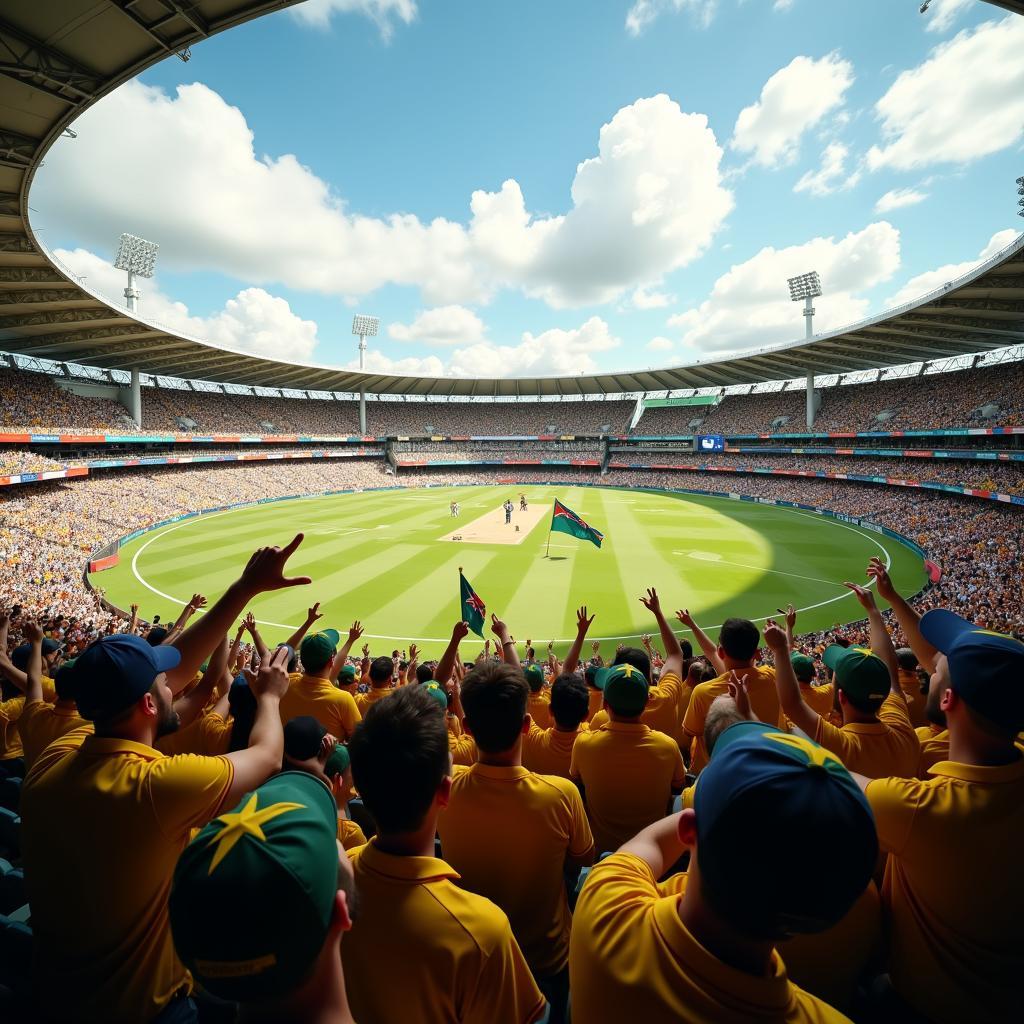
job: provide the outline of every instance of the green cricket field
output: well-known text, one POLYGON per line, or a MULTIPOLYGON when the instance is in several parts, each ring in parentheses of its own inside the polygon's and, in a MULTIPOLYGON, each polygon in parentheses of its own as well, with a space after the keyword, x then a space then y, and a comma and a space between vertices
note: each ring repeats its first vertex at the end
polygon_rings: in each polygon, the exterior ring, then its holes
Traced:
POLYGON ((914 593, 926 583, 922 559, 904 545, 881 534, 809 512, 717 498, 663 492, 555 485, 516 486, 512 484, 361 492, 285 500, 204 515, 159 528, 122 546, 119 565, 91 577, 121 609, 138 602, 143 618, 173 620, 194 591, 215 600, 242 569, 254 548, 287 542, 300 530, 306 538, 287 566, 290 574, 311 576, 313 584, 260 595, 251 607, 268 642, 280 642, 304 621, 307 607, 319 600, 323 617, 317 625, 344 631, 358 618, 375 653, 415 643, 430 657, 439 656, 459 615, 459 566, 488 608, 506 621, 517 640, 532 639, 539 649, 552 639, 562 655, 575 635, 576 608, 584 604, 596 617, 589 634, 607 652, 657 629, 638 597, 655 586, 667 612, 686 607, 712 636, 726 617, 741 616, 761 622, 791 602, 798 610, 797 632, 823 629, 862 618, 861 607, 842 581, 864 581, 869 557, 880 556, 903 593, 914 593), (606 536, 602 548, 548 529, 556 497, 606 536), (508 497, 515 507, 507 526, 502 505, 508 497), (520 512, 520 494, 527 496, 530 511, 520 512), (451 501, 461 504, 458 518, 451 517, 451 501))

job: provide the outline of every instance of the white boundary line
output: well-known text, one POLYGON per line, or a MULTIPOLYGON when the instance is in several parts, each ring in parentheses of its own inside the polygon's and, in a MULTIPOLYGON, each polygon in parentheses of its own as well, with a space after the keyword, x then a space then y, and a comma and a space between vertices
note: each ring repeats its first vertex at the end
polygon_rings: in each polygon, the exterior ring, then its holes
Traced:
MULTIPOLYGON (((152 543, 170 533, 187 526, 252 507, 244 507, 192 518, 155 534, 136 551, 132 559, 131 570, 136 579, 151 592, 167 600, 183 606, 186 601, 160 591, 145 580, 138 571, 137 565, 139 557, 152 543)), ((787 512, 821 521, 829 521, 831 525, 842 527, 875 544, 883 554, 886 569, 891 567, 890 552, 870 532, 863 532, 855 527, 819 514, 787 509, 783 506, 759 506, 770 508, 782 508, 787 512)), ((825 606, 855 596, 851 590, 834 597, 796 610, 798 614, 825 606)), ((447 643, 451 637, 431 638, 402 636, 406 641, 418 643, 447 643)), ((606 641, 631 639, 643 635, 643 633, 609 636, 587 637, 591 640, 606 641)), ((258 624, 291 630, 295 630, 298 626, 266 620, 256 619, 258 624)), ((363 633, 365 637, 372 639, 399 639, 398 635, 374 634, 363 633)), ((554 638, 553 643, 571 643, 575 638, 554 638)), ((763 622, 774 616, 769 615, 749 620, 755 622, 763 622)), ((701 626, 705 630, 721 629, 722 623, 712 626, 701 626)), ((679 636, 689 634, 689 630, 672 631, 679 636)), ((869 589, 875 581, 871 580, 864 585, 869 589)))

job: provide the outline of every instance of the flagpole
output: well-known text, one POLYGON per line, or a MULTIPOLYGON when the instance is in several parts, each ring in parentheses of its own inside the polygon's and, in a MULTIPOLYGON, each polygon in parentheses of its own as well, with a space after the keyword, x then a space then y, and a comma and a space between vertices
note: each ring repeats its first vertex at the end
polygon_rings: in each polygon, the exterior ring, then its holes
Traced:
POLYGON ((549 524, 549 535, 547 539, 547 546, 545 555, 545 559, 549 557, 550 545, 550 539, 553 525, 554 513, 554 507, 553 505, 552 514, 552 518, 549 524))

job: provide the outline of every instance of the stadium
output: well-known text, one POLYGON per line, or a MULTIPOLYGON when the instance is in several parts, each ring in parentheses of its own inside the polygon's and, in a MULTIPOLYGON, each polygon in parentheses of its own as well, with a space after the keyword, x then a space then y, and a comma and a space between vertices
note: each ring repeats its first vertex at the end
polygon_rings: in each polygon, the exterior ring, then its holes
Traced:
MULTIPOLYGON (((294 357, 281 346, 214 341, 148 315, 147 290, 165 251, 125 229, 113 267, 126 284, 123 303, 80 272, 31 202, 34 183, 121 86, 215 36, 244 41, 247 24, 294 6, 280 0, 9 0, 0 14, 0 959, 2 1020, 566 1021, 683 1020, 1009 1021, 1019 1012, 1021 898, 1013 861, 1024 835, 1024 234, 1009 233, 940 283, 862 319, 814 330, 830 301, 830 275, 808 264, 776 275, 792 316, 781 341, 706 349, 650 369, 634 339, 623 371, 593 360, 559 373, 409 372, 365 357, 381 331, 387 289, 348 303, 357 362, 294 357), (327 801, 327 852, 321 820, 295 810, 327 801), (247 906, 269 890, 266 915, 247 906)), ((1024 3, 948 0, 919 9, 942 24, 967 9, 1015 28, 1024 3)), ((634 35, 670 4, 631 7, 634 35)), ((631 302, 658 305, 639 280, 631 302)))

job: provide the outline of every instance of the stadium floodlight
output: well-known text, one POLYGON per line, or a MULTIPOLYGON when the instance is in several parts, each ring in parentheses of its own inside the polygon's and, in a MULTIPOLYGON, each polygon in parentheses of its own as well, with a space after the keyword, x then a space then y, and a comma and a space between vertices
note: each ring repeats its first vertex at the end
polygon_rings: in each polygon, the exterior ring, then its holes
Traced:
MULTIPOLYGON (((371 316, 357 314, 353 317, 352 328, 352 335, 359 337, 359 367, 362 371, 365 365, 366 337, 373 337, 377 335, 379 326, 379 318, 371 316)), ((365 436, 367 432, 366 425, 365 391, 361 383, 359 395, 359 413, 360 433, 365 436)))
POLYGON ((128 284, 124 291, 127 307, 130 312, 135 312, 139 292, 134 283, 134 277, 150 278, 154 277, 156 261, 159 245, 129 233, 122 233, 114 265, 116 269, 126 271, 128 275, 128 284))
POLYGON ((813 328, 812 324, 815 311, 813 307, 813 299, 822 295, 821 281, 818 272, 810 272, 787 279, 792 301, 804 301, 804 315, 806 323, 806 337, 810 339, 813 335, 813 328))

